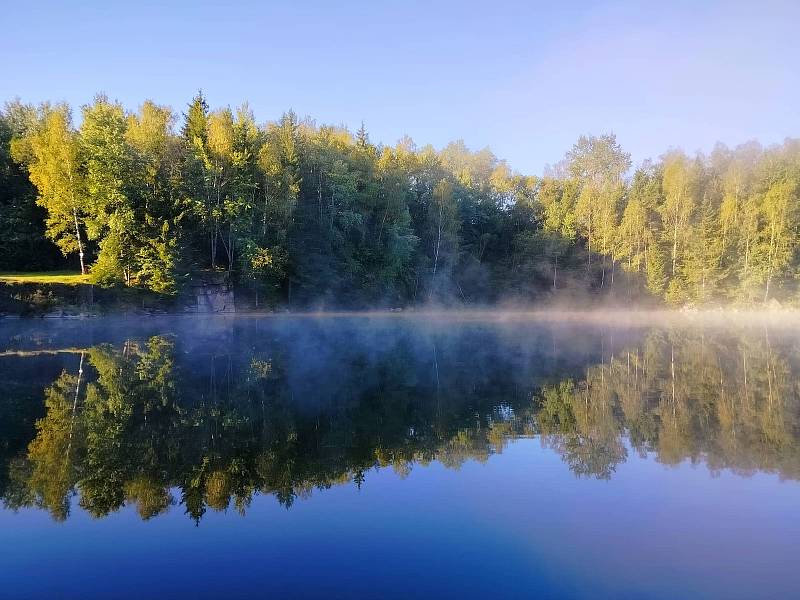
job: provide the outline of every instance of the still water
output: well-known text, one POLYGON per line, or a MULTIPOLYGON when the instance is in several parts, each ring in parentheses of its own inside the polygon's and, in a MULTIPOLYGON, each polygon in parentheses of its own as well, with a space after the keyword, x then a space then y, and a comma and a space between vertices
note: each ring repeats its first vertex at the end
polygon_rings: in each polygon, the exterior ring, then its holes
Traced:
POLYGON ((800 597, 800 337, 793 327, 612 325, 596 321, 375 316, 322 318, 300 317, 0 322, 0 597, 134 598, 151 597, 616 597, 800 597))

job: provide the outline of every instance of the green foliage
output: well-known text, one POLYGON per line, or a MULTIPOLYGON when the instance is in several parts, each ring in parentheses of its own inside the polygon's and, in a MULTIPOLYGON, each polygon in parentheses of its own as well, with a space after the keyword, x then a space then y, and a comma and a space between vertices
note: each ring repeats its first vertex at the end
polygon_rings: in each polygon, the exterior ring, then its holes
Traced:
POLYGON ((65 106, 42 105, 35 120, 21 134, 11 142, 11 151, 17 161, 25 165, 29 173, 30 180, 36 187, 38 194, 37 202, 46 212, 46 234, 58 247, 65 256, 78 251, 81 271, 86 273, 84 245, 87 218, 91 216, 87 200, 86 179, 81 165, 79 140, 72 126, 70 109, 65 106))
MULTIPOLYGON (((77 492, 81 508, 98 518, 133 504, 143 519, 153 518, 176 505, 196 522, 209 510, 245 512, 256 494, 270 494, 287 508, 298 498, 335 485, 362 485, 376 469, 391 467, 403 477, 417 465, 435 461, 457 470, 467 460, 484 461, 517 437, 536 438, 556 452, 576 476, 609 479, 631 452, 651 455, 663 465, 702 461, 713 471, 728 469, 741 473, 768 472, 789 480, 800 480, 800 399, 797 394, 798 362, 792 339, 752 328, 670 328, 652 331, 622 347, 604 346, 606 353, 591 360, 558 330, 529 328, 510 337, 496 328, 452 327, 430 331, 430 324, 372 329, 382 335, 354 335, 359 329, 311 326, 270 329, 270 336, 247 325, 230 331, 233 342, 221 356, 216 348, 184 353, 187 339, 159 336, 83 348, 61 348, 67 367, 48 385, 25 377, 30 368, 7 377, 7 405, 38 408, 4 425, 13 449, 0 455, 0 498, 7 507, 37 506, 61 521, 67 518, 77 492), (528 353, 518 352, 519 335, 533 342, 528 353), (326 360, 309 360, 309 352, 321 352, 326 360)), ((48 361, 33 350, 25 360, 48 361)), ((588 332, 591 340, 603 334, 588 332)))
POLYGON ((0 266, 25 271, 54 261, 45 234, 67 258, 77 253, 82 271, 98 284, 145 288, 161 294, 176 294, 194 272, 224 270, 234 283, 273 305, 392 306, 425 301, 466 304, 488 304, 508 297, 523 301, 564 293, 574 298, 605 295, 639 299, 653 296, 673 303, 788 302, 798 298, 800 154, 796 140, 766 150, 753 143, 731 150, 719 145, 708 158, 671 150, 655 163, 645 162, 629 178, 630 158, 613 135, 582 136, 546 178, 527 177, 514 172, 487 149, 472 152, 459 140, 438 151, 404 138, 393 147, 373 144, 363 123, 357 133, 300 120, 290 110, 276 122, 258 126, 248 106, 212 110, 201 92, 189 104, 178 133, 172 111, 147 100, 135 114, 102 95, 83 108, 80 129, 74 129, 67 106, 8 104, 0 119, 0 220, 8 233, 0 242, 0 266))
MULTIPOLYGON (((45 238, 45 211, 36 204, 36 189, 29 179, 26 170, 14 158, 11 146, 14 139, 19 139, 36 124, 36 114, 34 109, 18 102, 7 103, 4 111, 0 111, 0 230, 3 234, 0 238, 0 268, 5 269, 19 268, 22 264, 31 269, 51 268, 61 266, 57 249, 45 238)), ((24 153, 27 149, 20 148, 24 153)))

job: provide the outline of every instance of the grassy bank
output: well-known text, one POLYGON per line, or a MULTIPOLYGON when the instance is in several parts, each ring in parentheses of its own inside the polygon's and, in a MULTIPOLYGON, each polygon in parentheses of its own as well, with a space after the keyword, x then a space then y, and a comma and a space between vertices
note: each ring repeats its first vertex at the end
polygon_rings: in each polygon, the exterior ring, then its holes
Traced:
POLYGON ((49 272, 0 272, 0 315, 45 316, 97 315, 127 312, 141 312, 145 313, 174 311, 179 310, 179 305, 182 299, 160 295, 143 289, 119 287, 100 287, 89 284, 89 276, 69 271, 51 271, 49 272))
POLYGON ((11 284, 53 284, 70 285, 89 284, 89 276, 74 272, 68 271, 52 271, 50 272, 0 272, 0 283, 11 284))

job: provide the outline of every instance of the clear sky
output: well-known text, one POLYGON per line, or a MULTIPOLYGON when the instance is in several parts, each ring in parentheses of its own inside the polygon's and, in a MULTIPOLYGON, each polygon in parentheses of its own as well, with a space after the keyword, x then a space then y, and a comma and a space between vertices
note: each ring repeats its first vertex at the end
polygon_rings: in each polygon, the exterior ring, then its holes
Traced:
POLYGON ((373 140, 392 144, 404 134, 438 147, 460 137, 473 149, 488 146, 517 170, 538 175, 546 164, 557 162, 580 134, 614 132, 636 161, 657 156, 669 147, 709 151, 718 139, 732 146, 754 138, 768 144, 800 135, 800 1, 543 2, 402 0, 398 1, 191 2, 86 0, 70 2, 3 0, 0 50, 0 100, 18 97, 25 101, 66 100, 76 108, 101 91, 135 109, 147 97, 181 111, 198 88, 203 89, 213 107, 249 102, 259 121, 273 120, 289 107, 322 123, 345 124, 355 131, 363 119, 373 140))

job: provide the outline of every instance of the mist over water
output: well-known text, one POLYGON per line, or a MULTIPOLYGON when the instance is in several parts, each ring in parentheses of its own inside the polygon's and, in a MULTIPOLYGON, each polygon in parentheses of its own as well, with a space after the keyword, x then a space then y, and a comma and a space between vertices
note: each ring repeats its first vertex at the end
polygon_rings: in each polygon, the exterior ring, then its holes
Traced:
POLYGON ((168 592, 207 589, 209 593, 357 596, 381 588, 387 597, 449 592, 465 596, 550 594, 671 597, 676 594, 751 597, 766 591, 793 595, 800 585, 789 563, 800 548, 800 528, 794 518, 800 497, 800 339, 796 322, 776 313, 650 313, 619 310, 589 313, 545 311, 376 313, 242 317, 6 321, 0 324, 0 370, 5 392, 0 402, 0 549, 7 568, 0 579, 12 596, 52 594, 134 597, 170 582, 168 592), (114 555, 139 566, 136 579, 118 568, 106 570, 88 595, 84 583, 114 555), (71 576, 42 582, 33 575, 43 559, 71 576))

